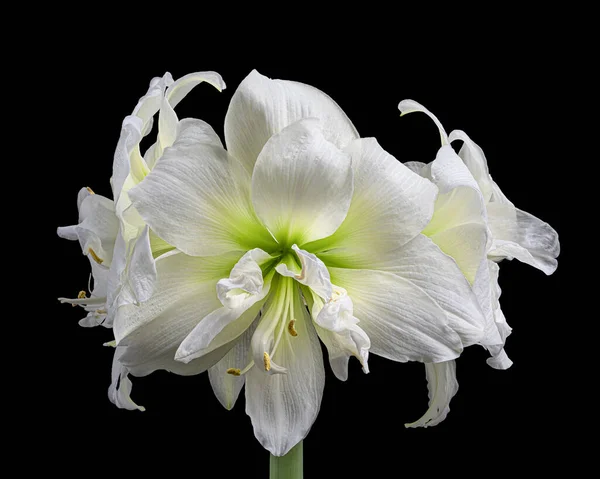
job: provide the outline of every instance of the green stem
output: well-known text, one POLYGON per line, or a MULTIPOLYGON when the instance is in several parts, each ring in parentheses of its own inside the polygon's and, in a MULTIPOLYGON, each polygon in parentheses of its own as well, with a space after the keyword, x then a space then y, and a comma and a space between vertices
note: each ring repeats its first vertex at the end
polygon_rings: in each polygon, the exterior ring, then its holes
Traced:
POLYGON ((279 457, 271 455, 270 458, 270 479, 303 479, 303 443, 301 440, 297 445, 292 448, 286 455, 279 457))

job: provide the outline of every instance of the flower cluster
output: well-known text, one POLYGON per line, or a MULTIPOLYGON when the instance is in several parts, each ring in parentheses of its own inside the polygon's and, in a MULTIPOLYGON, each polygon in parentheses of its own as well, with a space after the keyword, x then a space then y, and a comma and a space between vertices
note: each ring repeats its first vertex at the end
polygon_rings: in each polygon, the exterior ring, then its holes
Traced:
POLYGON ((510 329, 499 306, 498 261, 515 258, 552 274, 559 251, 558 235, 548 224, 514 207, 491 178, 483 152, 462 130, 447 134, 435 116, 415 101, 405 100, 398 105, 402 114, 418 111, 428 114, 440 128, 441 148, 431 164, 398 162, 372 138, 361 138, 348 117, 330 97, 309 85, 288 81, 270 80, 253 70, 234 93, 225 120, 226 148, 210 125, 200 119, 178 119, 174 107, 197 85, 206 81, 220 91, 226 86, 215 72, 193 73, 174 81, 169 73, 154 80, 131 114, 124 119, 114 158, 111 200, 83 187, 78 196, 79 223, 58 229, 59 236, 79 242, 92 267, 93 289, 62 301, 83 307, 88 315, 79 322, 85 327, 101 325, 113 330, 115 351, 109 399, 120 408, 141 409, 131 398, 131 376, 143 376, 160 369, 188 376, 207 371, 217 399, 230 410, 245 384, 246 407, 258 441, 274 455, 283 455, 306 436, 320 408, 325 376, 320 340, 326 347, 331 368, 338 379, 347 380, 349 357, 356 357, 367 374, 369 353, 401 362, 424 362, 430 391, 430 407, 420 419, 406 426, 433 426, 444 419, 457 388, 455 360, 468 345, 478 344, 490 350, 489 365, 502 369, 512 365, 503 348, 510 329), (156 142, 143 153, 139 141, 151 133, 155 115, 158 123, 156 142), (449 145, 456 140, 464 142, 458 154, 449 145))

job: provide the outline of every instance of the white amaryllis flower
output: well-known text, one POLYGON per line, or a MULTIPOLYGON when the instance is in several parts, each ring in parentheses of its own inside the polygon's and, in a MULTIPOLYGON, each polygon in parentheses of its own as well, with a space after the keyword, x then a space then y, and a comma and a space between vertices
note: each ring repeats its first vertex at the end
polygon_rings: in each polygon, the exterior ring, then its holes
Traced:
MULTIPOLYGON (((80 292, 77 299, 60 298, 61 301, 84 307, 89 314, 79 324, 88 327, 102 325, 109 328, 113 326, 114 313, 119 306, 126 304, 138 304, 150 298, 156 278, 155 258, 174 248, 154 235, 132 206, 127 193, 132 187, 140 183, 160 158, 164 149, 171 145, 180 132, 190 125, 200 126, 207 136, 204 140, 220 142, 217 135, 201 120, 192 119, 178 120, 174 108, 194 86, 207 81, 220 91, 226 87, 219 75, 213 72, 200 72, 187 75, 174 82, 170 73, 152 80, 148 91, 139 101, 132 113, 124 119, 114 158, 112 185, 114 201, 95 193, 89 188, 83 188, 78 194, 79 223, 73 226, 58 228, 58 235, 71 240, 79 240, 83 251, 89 258, 92 267, 93 287, 89 298, 84 290, 80 292), (152 129, 153 118, 157 111, 159 120, 157 140, 142 157, 140 150, 140 142, 152 129)), ((131 384, 127 377, 128 371, 119 361, 119 357, 124 353, 123 349, 116 352, 113 363, 113 378, 109 393, 110 400, 120 407, 130 409, 143 409, 132 402, 129 396, 131 384)))
MULTIPOLYGON (((505 340, 511 331, 499 305, 500 289, 498 282, 499 260, 516 258, 541 270, 548 275, 555 271, 560 248, 557 233, 551 226, 530 214, 516 208, 504 195, 489 173, 487 162, 482 150, 462 131, 456 130, 447 135, 439 120, 423 106, 411 100, 404 100, 398 105, 402 115, 413 112, 424 112, 437 124, 440 133, 442 145, 434 161, 427 165, 416 162, 407 163, 408 167, 434 182, 440 190, 432 219, 423 232, 447 254, 453 258, 471 284, 484 313, 484 335, 479 342, 493 354, 486 362, 495 369, 506 369, 513 364, 504 351, 505 340), (454 140, 462 140, 464 144, 457 155, 450 145, 454 140)), ((432 426, 442 421, 448 413, 450 400, 456 393, 458 387, 455 361, 426 365, 430 401, 429 409, 421 419, 407 426, 432 426)))
POLYGON ((202 141, 202 127, 189 124, 144 180, 128 192, 135 208, 156 235, 178 249, 156 259, 157 278, 154 293, 144 304, 120 306, 113 325, 117 343, 127 351, 119 358, 126 368, 153 370, 157 358, 179 361, 198 372, 208 369, 212 387, 223 404, 231 408, 245 382, 247 408, 257 439, 275 456, 283 455, 306 436, 319 411, 325 376, 318 337, 326 344, 332 369, 339 379, 347 379, 349 357, 354 355, 368 372, 368 351, 398 361, 444 362, 458 357, 463 347, 478 342, 484 334, 482 313, 469 283, 453 260, 421 232, 431 220, 438 191, 436 185, 414 173, 382 149, 374 139, 360 139, 353 125, 334 101, 315 88, 295 82, 271 80, 253 70, 234 94, 224 123, 228 151, 213 142, 202 141))

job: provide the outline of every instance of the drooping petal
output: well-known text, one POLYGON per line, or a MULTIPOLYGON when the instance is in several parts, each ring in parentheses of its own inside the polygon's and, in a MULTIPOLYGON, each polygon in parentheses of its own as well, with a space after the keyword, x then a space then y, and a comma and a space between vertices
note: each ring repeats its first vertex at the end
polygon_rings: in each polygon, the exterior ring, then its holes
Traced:
MULTIPOLYGON (((477 343, 482 337, 485 319, 479 304, 479 300, 473 292, 470 284, 453 259, 444 253, 440 249, 431 239, 421 234, 398 250, 380 258, 379 262, 373 265, 374 269, 392 273, 403 278, 425 292, 446 314, 449 326, 458 333, 464 346, 477 343)), ((356 306, 356 299, 349 291, 350 295, 356 306)))
MULTIPOLYGON (((226 409, 231 410, 233 407, 245 382, 245 375, 241 375, 240 372, 251 360, 250 341, 255 328, 251 326, 246 331, 234 347, 216 364, 208 370, 209 378, 212 388, 218 400, 226 409)), ((253 325, 258 324, 255 320, 253 325)))
POLYGON ((130 397, 132 386, 132 381, 128 378, 129 370, 121 364, 120 360, 123 350, 121 349, 116 349, 113 357, 112 370, 112 379, 111 384, 108 390, 108 394, 109 400, 119 408, 123 409, 144 411, 145 408, 136 404, 130 397))
POLYGON ((398 107, 401 112, 401 116, 411 113, 416 112, 420 112, 424 113, 430 117, 434 122, 438 128, 440 133, 441 141, 442 145, 449 145, 449 140, 447 134, 441 123, 435 115, 422 105, 413 100, 407 99, 399 103, 398 107))
POLYGON ((450 133, 449 139, 451 143, 459 139, 464 142, 458 154, 468 168, 471 173, 478 184, 486 203, 493 199, 494 183, 490 176, 487 161, 482 149, 478 145, 472 141, 464 131, 460 130, 455 130, 450 133))
POLYGON ((317 257, 313 254, 301 249, 295 244, 291 247, 296 253, 302 267, 299 272, 290 270, 285 263, 281 263, 275 267, 277 272, 283 276, 291 277, 300 283, 307 286, 318 295, 326 300, 331 299, 332 287, 328 270, 324 263, 317 257))
POLYGON ((269 250, 275 243, 267 230, 261 226, 253 210, 249 194, 250 180, 248 172, 223 149, 212 144, 192 144, 186 140, 178 141, 172 147, 167 149, 161 159, 145 180, 129 192, 134 205, 148 225, 163 239, 187 254, 200 256, 221 254, 231 251, 245 252, 255 247, 269 250))
POLYGON ((246 411, 252 422, 255 436, 263 446, 276 456, 282 456, 307 435, 318 414, 324 386, 325 375, 323 366, 321 350, 318 339, 306 310, 297 298, 294 309, 296 335, 289 334, 287 330, 282 334, 277 348, 271 359, 275 363, 286 369, 288 374, 265 374, 262 360, 248 372, 246 380, 246 411))
POLYGON ((404 362, 411 360, 425 362, 435 362, 446 361, 458 357, 463 348, 460 337, 448 324, 447 315, 430 296, 413 282, 391 273, 379 271, 329 268, 333 282, 346 289, 353 302, 355 316, 360 321, 360 325, 371 341, 371 352, 389 359, 404 362))
POLYGON ((560 246, 557 232, 548 224, 530 214, 516 208, 511 205, 492 202, 488 204, 488 210, 489 224, 494 240, 492 247, 488 254, 491 259, 498 261, 504 258, 510 259, 515 258, 538 269, 550 276, 557 268, 557 258, 560 252, 560 246))
POLYGON ((269 139, 257 159, 252 178, 252 202, 259 218, 279 242, 289 246, 294 243, 301 245, 331 235, 344 220, 352 197, 353 185, 351 162, 350 157, 324 138, 318 120, 311 118, 294 123, 269 139))
POLYGON ((437 425, 445 419, 450 410, 449 405, 451 400, 458 391, 458 383, 456 379, 456 365, 454 360, 440 363, 426 363, 425 366, 428 385, 429 401, 429 407, 425 414, 419 419, 413 423, 405 424, 406 428, 429 427, 437 425))
POLYGON ((333 371, 338 379, 346 381, 348 373, 348 361, 350 356, 356 357, 360 362, 365 373, 369 372, 368 363, 369 349, 371 345, 369 337, 358 324, 359 320, 353 315, 354 310, 352 301, 345 290, 334 285, 331 299, 325 302, 312 291, 305 295, 313 318, 314 325, 318 335, 327 347, 330 363, 333 371))
POLYGON ((433 212, 437 189, 431 182, 414 173, 382 149, 375 139, 363 139, 352 142, 346 150, 352 157, 352 165, 354 172, 354 195, 346 219, 332 236, 304 247, 317 254, 325 263, 354 268, 371 268, 382 256, 398 248, 420 233, 430 220, 433 212))
POLYGON ((173 83, 167 90, 161 102, 159 117, 159 124, 156 151, 155 149, 154 155, 157 159, 161 157, 165 149, 173 144, 177 137, 177 131, 179 120, 174 110, 177 104, 196 86, 204 82, 211 84, 218 90, 221 91, 225 88, 225 83, 219 74, 215 72, 199 72, 186 75, 173 83))
POLYGON ((60 237, 72 240, 78 239, 80 243, 83 253, 89 257, 90 261, 110 266, 119 225, 115 212, 114 202, 108 198, 95 194, 89 194, 86 188, 82 188, 78 194, 79 214, 79 224, 72 226, 58 228, 57 232, 60 237))
POLYGON ((239 86, 231 100, 225 120, 225 138, 228 150, 251 170, 263 147, 271 137, 297 121, 306 118, 317 118, 321 120, 324 138, 339 148, 345 147, 350 141, 359 137, 358 133, 348 118, 338 105, 328 96, 314 87, 300 83, 282 80, 271 80, 253 70, 239 86))

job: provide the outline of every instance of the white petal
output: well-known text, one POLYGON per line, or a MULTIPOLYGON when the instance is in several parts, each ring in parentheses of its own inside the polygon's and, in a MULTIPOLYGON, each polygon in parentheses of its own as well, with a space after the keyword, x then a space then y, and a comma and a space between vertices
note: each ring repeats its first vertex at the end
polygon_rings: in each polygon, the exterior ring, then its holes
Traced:
POLYGON ((119 360, 122 354, 122 350, 116 349, 113 357, 112 370, 112 381, 108 391, 108 395, 111 402, 121 409, 136 410, 144 411, 145 408, 136 404, 130 397, 132 386, 131 380, 128 377, 129 370, 121 364, 119 360))
POLYGON ((151 297, 156 279, 156 270, 155 261, 153 257, 149 236, 149 228, 146 226, 134 246, 129 267, 129 283, 138 302, 142 302, 146 301, 151 297))
MULTIPOLYGON (((264 286, 260 293, 252 295, 242 304, 235 308, 221 307, 204 317, 183 341, 176 352, 175 359, 186 363, 205 354, 215 348, 214 343, 216 339, 231 323, 245 324, 248 328, 249 324, 244 318, 250 319, 254 318, 262 306, 264 298, 268 295, 271 285, 272 273, 266 277, 264 286)), ((229 331, 234 331, 228 341, 234 341, 245 329, 245 328, 240 331, 236 328, 229 331)))
POLYGON ((182 341, 203 317, 221 306, 216 294, 216 282, 229 272, 239 257, 235 255, 199 258, 191 257, 179 252, 172 252, 162 256, 156 260, 157 280, 154 293, 149 300, 139 306, 129 305, 119 308, 114 325, 115 338, 119 342, 140 327, 151 323, 153 327, 161 327, 155 331, 153 339, 156 343, 156 347, 167 344, 171 346, 182 341))
POLYGON ((216 255, 231 251, 245 252, 255 247, 269 250, 275 242, 268 231, 261 226, 253 210, 249 194, 250 180, 249 175, 239 163, 218 146, 207 144, 189 144, 186 140, 178 141, 168 149, 149 175, 129 193, 135 207, 153 231, 167 242, 190 255, 216 255))
POLYGON ((290 270, 285 263, 281 263, 275 268, 278 273, 284 276, 292 277, 298 282, 311 288, 311 290, 326 300, 331 299, 332 287, 328 270, 324 263, 317 257, 313 254, 299 248, 295 244, 291 247, 296 253, 301 264, 301 270, 298 272, 290 270))
POLYGON ((368 363, 369 349, 371 345, 370 339, 358 324, 358 320, 354 315, 353 303, 346 291, 338 286, 334 286, 332 298, 325 303, 311 292, 313 305, 309 306, 312 314, 315 327, 319 336, 327 347, 331 366, 335 376, 344 381, 347 379, 348 357, 353 356, 359 360, 365 373, 369 372, 368 363))
POLYGON ((328 96, 314 87, 296 82, 269 79, 253 70, 239 86, 231 100, 225 120, 225 137, 228 150, 237 158, 244 162, 251 171, 255 162, 264 146, 271 137, 297 121, 306 118, 319 118, 321 122, 325 139, 339 148, 343 148, 352 140, 360 136, 348 118, 338 105, 328 96))
POLYGON ((317 119, 304 119, 291 125, 269 139, 257 159, 252 178, 252 201, 258 216, 277 240, 285 245, 301 244, 331 235, 344 220, 352 197, 352 171, 350 157, 324 138, 317 119))
POLYGON ((435 185, 411 171, 382 149, 375 139, 365 139, 352 142, 346 151, 352 155, 352 165, 354 172, 354 195, 345 221, 331 237, 305 246, 308 250, 317 254, 325 263, 354 268, 369 268, 383 256, 406 243, 422 231, 430 220, 433 213, 437 189, 435 185))
POLYGON ((425 362, 439 362, 457 358, 462 350, 461 338, 448 325, 448 320, 443 310, 420 288, 412 282, 394 274, 378 271, 329 268, 333 282, 345 288, 352 299, 354 307, 354 315, 359 319, 361 327, 371 340, 371 352, 389 359, 404 362, 411 360, 425 362))
POLYGON ((254 248, 243 255, 232 269, 228 278, 219 280, 217 284, 217 294, 222 304, 228 308, 235 308, 242 307, 252 296, 259 295, 263 292, 264 280, 261 266, 270 261, 277 259, 259 248, 254 248))
POLYGON ((510 259, 515 258, 538 269, 550 276, 557 268, 557 258, 560 252, 560 246, 557 232, 548 224, 530 214, 515 208, 511 205, 496 203, 488 203, 488 210, 489 224, 494 240, 492 247, 488 254, 490 258, 498 261, 504 258, 510 259))
MULTIPOLYGON (((233 369, 242 369, 251 361, 250 344, 251 337, 254 332, 254 327, 249 327, 234 347, 216 364, 208 370, 209 379, 215 395, 219 401, 226 409, 231 410, 233 407, 245 382, 245 375, 235 375, 227 372, 233 369)), ((254 324, 258 323, 255 320, 254 324)))
POLYGON ((395 255, 383 258, 378 268, 395 274, 409 281, 421 289, 438 304, 446 314, 450 327, 458 333, 464 346, 478 343, 482 337, 484 329, 485 317, 480 307, 479 300, 472 290, 471 286, 453 259, 444 253, 428 238, 423 235, 419 235, 397 251, 395 255))
POLYGON ((57 228, 58 236, 72 240, 78 239, 83 252, 90 257, 90 261, 110 266, 119 225, 115 212, 114 202, 108 198, 95 194, 86 194, 88 189, 83 188, 78 195, 79 211, 79 223, 73 226, 57 228))
POLYGON ((421 173, 425 167, 426 165, 425 163, 416 161, 411 161, 409 162, 405 162, 403 163, 407 168, 423 177, 421 173))
POLYGON ((489 173, 488 164, 482 149, 468 137, 464 131, 460 130, 455 130, 450 133, 449 139, 451 143, 457 140, 462 140, 464 143, 459 151, 458 155, 464 162, 478 184, 486 202, 489 202, 492 198, 494 189, 493 182, 489 173))
POLYGON ((452 398, 458 390, 458 383, 456 379, 456 365, 454 360, 440 363, 429 363, 425 364, 426 374, 428 384, 429 400, 429 408, 423 416, 418 420, 405 426, 410 428, 421 427, 429 427, 437 425, 445 419, 450 410, 449 405, 452 398))
POLYGON ((398 107, 401 112, 401 116, 411 113, 416 112, 420 112, 424 113, 430 117, 434 122, 438 128, 440 133, 442 146, 449 144, 448 137, 441 123, 436 116, 427 109, 424 106, 413 100, 406 99, 406 100, 401 101, 398 107))
POLYGON ((163 153, 165 148, 171 146, 175 142, 177 135, 177 129, 179 120, 174 110, 175 106, 196 86, 206 81, 211 84, 220 91, 225 88, 225 84, 219 74, 215 72, 199 72, 189 74, 179 79, 168 88, 162 100, 159 115, 159 123, 157 144, 157 148, 154 154, 158 159, 163 153))
POLYGON ((295 327, 298 335, 283 334, 279 345, 273 357, 274 361, 287 369, 288 374, 266 374, 260 364, 256 364, 247 374, 246 383, 246 411, 252 421, 255 436, 263 446, 276 456, 282 456, 307 435, 318 414, 324 386, 325 376, 322 360, 322 354, 318 339, 305 308, 298 306, 295 327))

